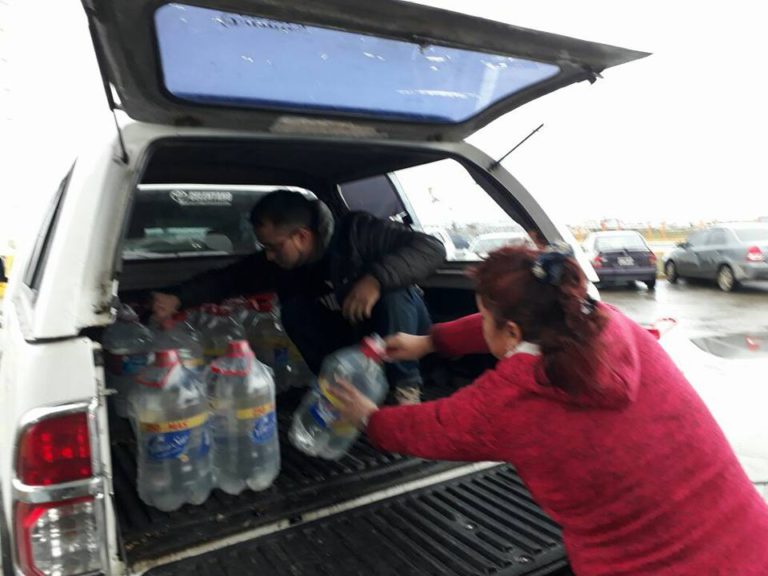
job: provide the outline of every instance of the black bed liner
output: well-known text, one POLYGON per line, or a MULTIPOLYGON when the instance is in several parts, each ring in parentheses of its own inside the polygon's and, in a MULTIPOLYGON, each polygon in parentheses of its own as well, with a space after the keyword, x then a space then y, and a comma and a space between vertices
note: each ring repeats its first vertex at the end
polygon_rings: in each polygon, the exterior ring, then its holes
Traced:
POLYGON ((559 529, 533 502, 516 473, 508 466, 500 465, 321 519, 150 570, 150 576, 205 575, 213 576, 256 573, 273 576, 362 576, 471 575, 528 576, 568 572, 559 529))
MULTIPOLYGON (((115 505, 124 559, 129 565, 184 551, 193 547, 287 519, 294 523, 301 523, 303 514, 457 468, 463 464, 430 461, 379 452, 362 435, 348 455, 335 462, 305 456, 290 445, 287 436, 293 407, 300 398, 301 393, 278 398, 279 425, 282 463, 280 475, 270 489, 257 493, 247 490, 235 497, 216 489, 202 506, 185 506, 169 514, 143 504, 136 491, 136 448, 134 436, 126 420, 111 417, 112 458, 115 505)), ((557 528, 535 504, 512 468, 499 467, 490 472, 443 483, 439 489, 451 502, 452 513, 489 522, 488 534, 510 533, 502 539, 511 550, 508 554, 523 551, 519 564, 527 564, 529 557, 537 560, 530 566, 548 565, 550 556, 563 561, 564 555, 557 528), (463 496, 453 496, 459 485, 463 496), (523 535, 532 533, 533 542, 523 535), (515 529, 507 530, 511 522, 515 529)), ((429 494, 438 489, 434 486, 380 502, 410 502, 413 495, 429 494)), ((449 395, 453 387, 432 385, 427 388, 427 398, 449 395)), ((304 530, 308 523, 281 533, 280 538, 309 538, 304 530)), ((367 506, 337 516, 356 518, 365 510, 379 508, 367 506)), ((431 528, 438 546, 444 523, 436 523, 431 528)), ((499 571, 495 569, 477 574, 526 574, 539 572, 499 571)), ((456 536, 447 531, 442 546, 450 546, 456 536)), ((313 523, 317 527, 342 520, 330 519, 313 523)), ((388 525, 395 518, 387 511, 382 521, 388 525)), ((472 537, 483 539, 485 531, 472 537)), ((429 496, 428 501, 444 496, 429 496)), ((249 546, 246 556, 254 554, 249 546)), ((200 569, 190 565, 189 571, 200 569)), ((264 541, 272 542, 272 535, 264 541)))
POLYGON ((257 493, 247 490, 235 497, 216 489, 206 502, 199 506, 188 505, 168 514, 146 505, 139 499, 135 486, 136 470, 135 441, 123 421, 113 433, 112 457, 115 505, 124 551, 130 563, 158 557, 273 522, 285 518, 300 520, 303 513, 453 468, 456 464, 441 462, 431 462, 378 452, 363 437, 343 459, 333 462, 307 457, 291 447, 285 435, 290 424, 289 415, 281 414, 279 419, 281 438, 282 465, 279 477, 270 489, 257 493))

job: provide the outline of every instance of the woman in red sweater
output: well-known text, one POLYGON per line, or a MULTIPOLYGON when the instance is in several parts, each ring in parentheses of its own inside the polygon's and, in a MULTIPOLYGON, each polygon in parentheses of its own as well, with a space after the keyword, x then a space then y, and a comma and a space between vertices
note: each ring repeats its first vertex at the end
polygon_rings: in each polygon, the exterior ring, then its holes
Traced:
POLYGON ((505 461, 513 464, 538 503, 560 525, 573 571, 579 576, 612 575, 717 575, 740 576, 768 574, 768 507, 751 484, 714 419, 680 371, 650 334, 609 305, 593 302, 587 295, 585 277, 576 262, 565 254, 507 247, 494 253, 478 267, 475 276, 479 314, 435 326, 430 336, 395 335, 387 343, 392 359, 415 359, 434 351, 450 357, 489 351, 499 359, 496 367, 450 397, 414 406, 378 408, 352 387, 343 384, 338 392, 343 417, 366 430, 373 443, 383 450, 432 459, 467 461, 505 461))

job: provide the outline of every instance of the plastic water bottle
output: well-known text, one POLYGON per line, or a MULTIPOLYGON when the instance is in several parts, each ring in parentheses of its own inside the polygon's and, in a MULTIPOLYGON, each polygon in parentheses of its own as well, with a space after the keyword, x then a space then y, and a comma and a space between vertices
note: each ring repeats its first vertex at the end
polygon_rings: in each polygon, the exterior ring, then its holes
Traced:
POLYGON ((308 392, 295 412, 289 436, 291 442, 296 448, 309 455, 331 460, 337 460, 345 454, 357 439, 359 432, 356 428, 339 421, 339 416, 335 406, 334 388, 340 380, 346 381, 355 387, 378 405, 384 400, 388 391, 388 386, 382 365, 382 359, 384 355, 384 341, 375 335, 363 340, 359 346, 344 348, 326 357, 322 364, 317 386, 308 392))
POLYGON ((254 316, 246 331, 249 342, 258 360, 268 366, 273 370, 277 392, 282 392, 293 387, 303 387, 313 381, 314 377, 301 356, 298 350, 286 333, 279 320, 272 303, 268 301, 259 301, 259 314, 254 316))
POLYGON ((203 347, 205 359, 209 363, 217 358, 225 355, 227 351, 229 342, 243 340, 245 339, 245 332, 243 326, 231 315, 231 311, 225 307, 215 307, 209 311, 212 316, 210 321, 203 331, 203 347))
POLYGON ((138 444, 138 494, 144 502, 163 511, 172 511, 187 503, 199 505, 207 499, 213 486, 207 401, 198 375, 182 366, 177 350, 156 351, 151 364, 136 377, 136 386, 130 398, 130 413, 138 444))
POLYGON ((155 351, 172 349, 177 350, 182 366, 201 374, 205 366, 205 360, 199 334, 188 322, 185 314, 180 314, 171 319, 166 319, 160 322, 154 329, 154 347, 155 351))
POLYGON ((147 365, 153 344, 153 337, 151 332, 139 322, 138 316, 130 306, 121 303, 117 310, 116 321, 104 330, 102 344, 105 351, 105 369, 106 383, 108 387, 117 391, 113 398, 113 403, 116 413, 121 417, 127 417, 127 400, 133 385, 134 379, 138 372, 147 365))
POLYGON ((211 426, 213 437, 214 473, 218 487, 230 494, 239 494, 247 487, 255 491, 264 490, 272 484, 280 471, 280 455, 275 402, 274 382, 268 369, 258 361, 245 340, 230 342, 226 356, 216 359, 208 369, 206 381, 211 414, 211 426))
POLYGON ((245 326, 249 320, 252 313, 251 304, 250 306, 249 300, 242 296, 225 299, 222 304, 223 307, 229 309, 233 318, 242 325, 245 326))

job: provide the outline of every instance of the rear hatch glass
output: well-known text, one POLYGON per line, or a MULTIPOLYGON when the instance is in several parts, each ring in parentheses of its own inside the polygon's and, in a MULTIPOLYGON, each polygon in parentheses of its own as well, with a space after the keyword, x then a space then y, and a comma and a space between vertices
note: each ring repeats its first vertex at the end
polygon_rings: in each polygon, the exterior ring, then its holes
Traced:
POLYGON ((423 141, 458 141, 516 107, 578 81, 595 81, 604 69, 644 57, 646 53, 522 28, 414 3, 379 0, 226 0, 201 0, 184 4, 160 0, 102 1, 86 0, 87 12, 110 103, 136 120, 166 125, 185 125, 278 133, 400 138, 423 141))
POLYGON ((559 66, 519 58, 374 36, 178 4, 169 4, 158 8, 155 18, 162 76, 166 88, 175 97, 192 102, 205 104, 357 114, 423 122, 448 123, 462 122, 497 102, 560 73, 559 66))

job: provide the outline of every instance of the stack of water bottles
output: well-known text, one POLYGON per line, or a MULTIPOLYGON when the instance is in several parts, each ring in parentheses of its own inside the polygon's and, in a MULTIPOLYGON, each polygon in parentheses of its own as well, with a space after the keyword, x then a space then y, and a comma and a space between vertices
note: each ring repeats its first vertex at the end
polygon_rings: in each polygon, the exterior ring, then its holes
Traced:
POLYGON ((264 490, 272 484, 280 471, 280 455, 277 425, 274 382, 268 369, 256 359, 246 340, 230 341, 226 355, 214 361, 207 372, 206 384, 211 413, 211 424, 214 441, 214 463, 217 486, 229 494, 239 494, 247 487, 255 491, 264 490))
POLYGON ((256 360, 246 341, 230 341, 225 355, 213 361, 203 376, 183 366, 176 350, 155 351, 153 362, 138 375, 129 403, 129 414, 137 435, 138 451, 138 494, 144 502, 165 511, 175 510, 185 503, 200 504, 206 500, 213 487, 218 487, 230 494, 239 494, 247 487, 257 491, 268 488, 279 474, 280 456, 276 414, 274 384, 269 370, 256 360))
POLYGON ((176 350, 155 351, 152 363, 139 373, 129 399, 129 412, 138 443, 138 494, 144 502, 163 511, 175 510, 186 503, 201 504, 207 499, 213 487, 208 405, 199 374, 184 367, 176 350))
MULTIPOLYGON (((103 342, 106 353, 107 385, 118 393, 113 394, 116 413, 130 419, 138 444, 138 492, 143 502, 168 512, 186 504, 202 504, 215 486, 230 494, 238 494, 247 488, 257 491, 269 488, 280 472, 280 455, 276 408, 276 379, 282 388, 307 385, 315 380, 283 330, 271 301, 240 299, 222 307, 207 305, 190 314, 183 313, 165 321, 152 323, 151 330, 141 324, 135 312, 128 305, 119 306, 116 322, 105 330, 103 342)), ((333 390, 338 380, 348 381, 377 403, 382 402, 388 390, 382 367, 383 343, 377 336, 365 339, 359 346, 341 350, 325 359, 318 383, 311 388, 294 414, 290 438, 295 447, 310 455, 335 460, 346 454, 359 433, 338 420, 333 390)))

